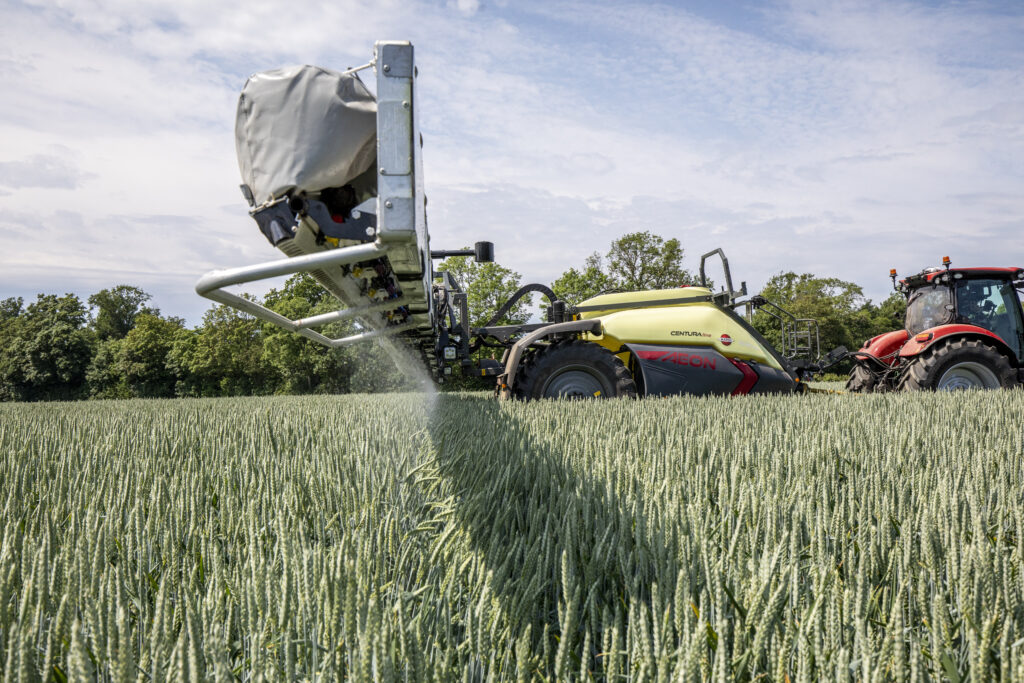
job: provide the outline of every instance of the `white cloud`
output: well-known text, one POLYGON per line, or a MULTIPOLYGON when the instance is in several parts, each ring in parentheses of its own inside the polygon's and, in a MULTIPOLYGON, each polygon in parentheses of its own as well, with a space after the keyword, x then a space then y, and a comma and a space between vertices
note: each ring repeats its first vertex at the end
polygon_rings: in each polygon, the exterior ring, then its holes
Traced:
POLYGON ((69 150, 58 148, 54 154, 35 154, 23 160, 0 161, 0 186, 18 189, 23 188, 76 189, 92 175, 81 171, 66 155, 69 150))
POLYGON ((479 0, 456 0, 456 6, 460 12, 466 15, 474 15, 480 8, 481 4, 479 0))
POLYGON ((237 92, 248 73, 289 63, 353 66, 367 61, 375 38, 410 38, 417 47, 427 186, 433 241, 449 247, 492 238, 501 261, 532 279, 549 281, 626 230, 645 229, 682 239, 692 257, 722 244, 738 274, 755 286, 780 268, 834 274, 863 283, 872 297, 884 296, 891 264, 907 270, 926 266, 944 253, 993 263, 1024 262, 1024 247, 1009 238, 1024 216, 1024 20, 1019 12, 996 13, 983 6, 876 2, 760 4, 747 21, 725 22, 667 5, 627 3, 336 2, 261 3, 135 0, 69 1, 9 6, 1 10, 0 89, 0 296, 31 281, 60 288, 129 281, 150 288, 165 311, 196 318, 204 303, 175 311, 166 301, 191 301, 191 280, 209 267, 239 265, 276 256, 244 213, 231 134, 237 92))

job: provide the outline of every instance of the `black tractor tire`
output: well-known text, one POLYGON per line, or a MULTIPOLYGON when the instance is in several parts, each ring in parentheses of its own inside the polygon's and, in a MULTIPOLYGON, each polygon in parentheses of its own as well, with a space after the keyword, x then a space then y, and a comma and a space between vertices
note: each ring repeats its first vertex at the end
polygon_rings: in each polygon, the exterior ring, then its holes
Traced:
POLYGON ((1017 387, 1017 375, 1008 358, 995 347, 977 339, 954 338, 948 341, 940 341, 915 358, 902 370, 899 382, 899 391, 949 391, 961 389, 989 389, 1017 387))
POLYGON ((852 393, 872 393, 876 391, 876 386, 878 382, 878 378, 864 363, 856 362, 850 372, 849 377, 846 383, 846 391, 852 393))
POLYGON ((514 386, 516 397, 527 400, 545 398, 606 398, 625 397, 634 398, 638 395, 635 381, 624 364, 608 350, 594 343, 580 340, 572 340, 555 344, 535 352, 520 366, 514 386))

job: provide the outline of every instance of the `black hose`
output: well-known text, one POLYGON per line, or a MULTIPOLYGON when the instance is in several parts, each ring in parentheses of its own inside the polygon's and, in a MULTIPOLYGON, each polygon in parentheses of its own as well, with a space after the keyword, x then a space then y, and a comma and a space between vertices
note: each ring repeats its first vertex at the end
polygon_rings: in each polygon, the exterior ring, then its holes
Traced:
MULTIPOLYGON (((490 327, 502 319, 522 297, 531 292, 540 292, 552 303, 558 299, 554 292, 547 286, 535 283, 526 285, 517 290, 487 322, 479 327, 490 327)), ((490 343, 480 336, 476 336, 470 344, 470 351, 474 352, 481 347, 496 348, 506 348, 511 345, 505 341, 497 344, 490 343)))
POLYGON ((522 297, 531 292, 541 292, 551 303, 558 299, 555 293, 548 287, 544 285, 535 283, 526 285, 522 287, 513 294, 491 318, 479 327, 490 327, 496 323, 508 313, 511 309, 522 297))

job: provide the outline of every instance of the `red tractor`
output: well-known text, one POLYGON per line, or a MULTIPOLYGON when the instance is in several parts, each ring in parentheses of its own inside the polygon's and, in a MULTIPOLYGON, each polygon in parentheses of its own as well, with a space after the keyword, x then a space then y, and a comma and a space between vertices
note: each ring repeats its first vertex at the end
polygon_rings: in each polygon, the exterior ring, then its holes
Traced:
POLYGON ((1020 294, 1024 285, 1024 268, 951 268, 949 258, 943 257, 943 268, 933 267, 902 280, 896 286, 896 270, 889 271, 895 287, 908 298, 904 329, 893 331, 871 338, 857 351, 850 354, 855 363, 847 383, 847 391, 864 393, 899 390, 951 390, 976 388, 991 389, 1017 386, 1024 382, 1024 319, 1020 294))

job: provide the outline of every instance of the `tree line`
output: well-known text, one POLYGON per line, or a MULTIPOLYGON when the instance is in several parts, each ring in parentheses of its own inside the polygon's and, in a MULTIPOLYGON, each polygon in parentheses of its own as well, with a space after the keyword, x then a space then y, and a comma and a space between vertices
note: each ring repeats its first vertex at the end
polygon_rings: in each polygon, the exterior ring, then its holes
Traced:
MULTIPOLYGON (((894 291, 884 300, 877 304, 866 298, 860 285, 837 278, 782 271, 770 278, 760 293, 798 318, 810 318, 818 321, 822 354, 841 345, 854 350, 866 339, 886 331, 902 328, 906 304, 902 295, 894 291)), ((628 233, 613 241, 606 253, 594 252, 584 260, 583 266, 568 268, 550 287, 562 299, 573 306, 600 293, 673 288, 700 285, 700 275, 683 267, 685 251, 677 238, 665 239, 648 231, 628 233)), ((474 326, 482 324, 519 286, 519 275, 492 263, 478 264, 466 259, 447 267, 467 286, 470 317, 474 326)), ((781 346, 781 331, 778 321, 765 311, 753 314, 752 325, 777 347, 781 346)), ((528 301, 514 308, 502 322, 508 324, 525 322, 529 315, 528 301)), ((707 267, 707 285, 716 290, 714 263, 707 267)))
MULTIPOLYGON (((212 305, 198 326, 189 328, 181 318, 160 314, 148 293, 131 285, 116 285, 81 300, 78 296, 42 294, 27 305, 20 296, 0 300, 0 401, 69 400, 91 398, 218 396, 392 391, 412 387, 375 343, 332 350, 223 305, 212 305)), ((839 279, 787 272, 772 277, 761 293, 799 317, 819 320, 823 352, 841 344, 854 349, 868 336, 902 327, 904 300, 895 293, 878 305, 866 299, 860 286, 839 279)), ((552 285, 555 294, 572 305, 603 292, 667 288, 698 284, 696 276, 683 267, 684 250, 679 241, 643 231, 620 236, 604 254, 595 252, 578 268, 569 268, 552 285)), ((438 269, 451 271, 467 291, 472 325, 481 325, 522 285, 520 274, 496 263, 479 264, 462 257, 445 260, 438 269)), ((338 303, 310 277, 298 274, 264 297, 261 303, 292 320, 335 310, 338 303)), ((499 321, 506 324, 526 322, 531 316, 531 298, 526 296, 499 321)), ((779 342, 777 323, 761 312, 752 321, 775 345, 779 342)), ((354 331, 350 321, 330 325, 324 332, 338 337, 354 331)))
MULTIPOLYGON (((0 400, 32 401, 101 398, 220 396, 388 391, 405 388, 405 381, 378 346, 369 343, 356 348, 330 349, 220 304, 210 307, 197 327, 188 328, 180 317, 166 316, 149 305, 150 295, 137 287, 121 285, 92 294, 85 303, 72 293, 61 296, 41 294, 26 306, 21 298, 7 298, 0 305, 0 400)), ((291 319, 335 310, 331 297, 311 278, 303 275, 290 278, 282 288, 269 291, 262 303, 291 319)), ((351 323, 334 323, 326 332, 340 336, 352 331, 351 323)))

